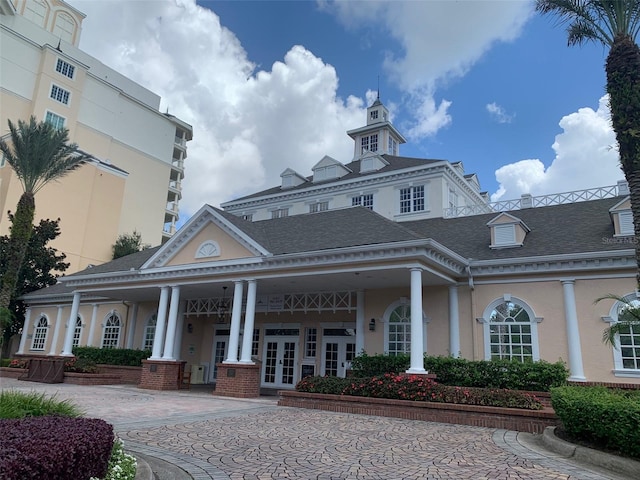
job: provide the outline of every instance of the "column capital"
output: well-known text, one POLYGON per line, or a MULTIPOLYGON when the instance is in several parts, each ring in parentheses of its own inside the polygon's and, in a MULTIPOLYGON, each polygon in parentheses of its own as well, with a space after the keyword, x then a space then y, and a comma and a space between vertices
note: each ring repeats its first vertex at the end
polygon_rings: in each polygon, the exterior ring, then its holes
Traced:
POLYGON ((574 285, 576 281, 575 279, 562 279, 560 280, 563 285, 565 285, 569 284, 574 285))

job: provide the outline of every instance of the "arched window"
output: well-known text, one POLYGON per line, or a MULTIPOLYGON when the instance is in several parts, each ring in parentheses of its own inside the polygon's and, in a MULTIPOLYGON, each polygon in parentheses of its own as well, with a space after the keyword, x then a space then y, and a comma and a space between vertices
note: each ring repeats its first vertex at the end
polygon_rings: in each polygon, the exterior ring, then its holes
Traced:
MULTIPOLYGON (((409 354, 411 349, 411 307, 408 299, 403 298, 389 306, 385 312, 383 320, 384 324, 384 351, 388 354, 394 356, 400 354, 409 354)), ((424 314, 422 312, 423 324, 423 334, 424 332, 423 344, 426 351, 426 327, 424 314)))
POLYGON ((521 300, 506 294, 504 297, 493 301, 485 310, 483 317, 484 331, 485 360, 496 360, 500 359, 517 360, 522 362, 535 361, 539 360, 539 354, 537 334, 537 324, 540 319, 536 318, 531 307, 521 300))
POLYGON ((121 321, 119 316, 117 312, 113 311, 106 316, 103 331, 102 348, 117 348, 119 343, 120 334, 121 328, 121 321))
POLYGON ((33 336, 31 350, 44 350, 49 326, 49 320, 43 313, 35 324, 33 336))
POLYGON ((27 0, 26 4, 25 4, 23 16, 28 19, 35 23, 39 26, 45 28, 45 20, 47 16, 49 8, 46 2, 39 0, 27 0))
POLYGON ((156 329, 157 321, 157 314, 154 313, 147 321, 145 326, 142 349, 151 350, 153 347, 154 338, 156 329))
MULTIPOLYGON (((615 339, 615 345, 613 349, 614 365, 614 375, 632 377, 640 376, 640 325, 629 325, 623 327, 615 339)), ((640 307, 640 300, 635 292, 623 297, 626 302, 616 302, 613 306, 610 312, 610 316, 604 319, 614 323, 624 319, 635 320, 628 311, 631 308, 640 307)))
POLYGON ((83 326, 81 317, 79 316, 78 316, 75 323, 75 327, 72 346, 73 344, 74 348, 75 346, 79 346, 82 333, 83 326))
POLYGON ((76 26, 75 22, 71 16, 64 12, 58 12, 55 18, 55 22, 53 32, 55 35, 63 40, 73 44, 74 35, 76 26))

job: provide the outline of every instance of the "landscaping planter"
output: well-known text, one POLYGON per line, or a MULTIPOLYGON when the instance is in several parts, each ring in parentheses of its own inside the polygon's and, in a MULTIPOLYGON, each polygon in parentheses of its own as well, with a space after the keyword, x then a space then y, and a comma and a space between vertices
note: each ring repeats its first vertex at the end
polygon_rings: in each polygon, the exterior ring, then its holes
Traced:
POLYGON ((98 370, 100 374, 106 374, 117 375, 120 379, 119 383, 124 384, 139 385, 142 371, 142 367, 110 365, 106 364, 98 364, 98 370))
POLYGON ((21 368, 5 367, 0 367, 0 377, 7 378, 18 379, 22 377, 26 378, 28 374, 28 369, 21 368))
POLYGON ((540 434, 549 426, 556 426, 561 422, 550 407, 539 410, 529 410, 510 408, 424 402, 363 397, 311 393, 291 391, 279 391, 278 405, 283 406, 323 410, 336 412, 360 414, 475 426, 503 429, 540 434))
POLYGON ((64 383, 80 385, 104 385, 121 384, 122 382, 119 375, 116 374, 84 373, 64 372, 64 383))

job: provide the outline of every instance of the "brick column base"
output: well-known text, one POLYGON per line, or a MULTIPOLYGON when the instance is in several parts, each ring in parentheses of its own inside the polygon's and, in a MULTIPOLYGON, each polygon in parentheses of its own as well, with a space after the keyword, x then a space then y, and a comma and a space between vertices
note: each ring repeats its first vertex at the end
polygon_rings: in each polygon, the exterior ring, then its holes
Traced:
POLYGON ((241 398, 254 398, 260 396, 260 365, 256 364, 231 364, 217 363, 217 380, 214 395, 241 398))
POLYGON ((143 365, 138 386, 140 388, 156 390, 179 390, 179 385, 180 371, 183 367, 184 362, 178 361, 144 360, 142 362, 143 365))

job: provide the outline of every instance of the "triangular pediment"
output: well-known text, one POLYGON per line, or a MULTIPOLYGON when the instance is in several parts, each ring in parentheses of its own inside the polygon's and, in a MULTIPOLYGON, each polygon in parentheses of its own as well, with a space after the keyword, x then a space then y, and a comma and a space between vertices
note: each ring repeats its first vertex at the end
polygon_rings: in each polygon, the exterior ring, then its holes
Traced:
POLYGON ((631 205, 630 198, 631 197, 627 196, 614 205, 609 209, 609 212, 614 213, 612 212, 617 212, 631 209, 631 205))
POLYGON ((203 263, 222 262, 269 255, 268 251, 246 232, 235 224, 244 221, 232 222, 220 211, 206 204, 166 243, 143 265, 140 269, 156 268, 203 263))
POLYGON ((495 217, 487 223, 487 226, 492 227, 490 226, 505 224, 518 224, 522 226, 526 231, 530 231, 526 224, 520 219, 506 212, 502 212, 495 217))

